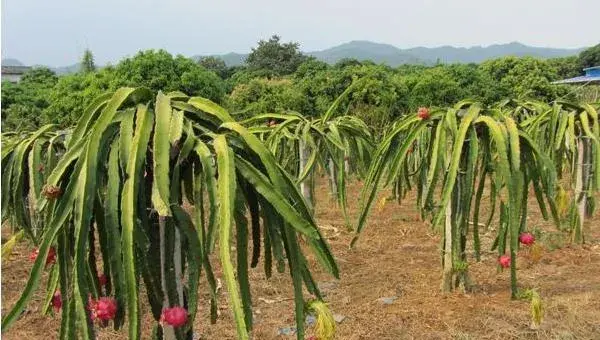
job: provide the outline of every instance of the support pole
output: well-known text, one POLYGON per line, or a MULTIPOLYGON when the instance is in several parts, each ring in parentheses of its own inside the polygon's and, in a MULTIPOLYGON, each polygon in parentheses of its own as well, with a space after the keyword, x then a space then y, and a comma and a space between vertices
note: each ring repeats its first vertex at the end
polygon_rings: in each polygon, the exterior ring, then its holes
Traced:
POLYGON ((328 163, 329 168, 331 185, 332 195, 334 198, 337 197, 337 179, 335 167, 334 162, 332 158, 329 158, 328 163))
MULTIPOLYGON (((170 306, 166 276, 166 236, 165 232, 166 222, 166 217, 162 216, 159 216, 160 255, 161 273, 161 286, 163 293, 164 297, 163 302, 163 309, 170 307, 170 306)), ((162 326, 163 334, 163 340, 176 340, 175 333, 173 327, 164 325, 162 326)))
POLYGON ((176 282, 176 286, 178 297, 178 306, 184 306, 184 301, 183 286, 182 279, 183 281, 182 264, 181 239, 181 236, 179 230, 175 230, 175 234, 174 251, 173 258, 175 269, 176 282))
POLYGON ((344 159, 344 166, 345 174, 348 175, 349 175, 350 171, 350 168, 349 155, 347 151, 344 151, 345 156, 344 159))
POLYGON ((453 239, 452 226, 452 203, 450 199, 446 207, 446 214, 444 232, 444 248, 443 265, 443 269, 442 292, 448 292, 452 291, 453 283, 453 258, 452 253, 453 249, 452 244, 453 239))
POLYGON ((587 169, 586 164, 587 139, 584 136, 577 139, 577 153, 576 172, 575 197, 577 205, 577 224, 574 226, 572 238, 574 242, 581 243, 585 243, 583 230, 586 216, 587 195, 586 190, 586 176, 587 169))
MULTIPOLYGON (((300 139, 299 144, 299 166, 298 175, 302 174, 307 166, 308 158, 308 150, 304 141, 300 139)), ((310 175, 300 183, 300 189, 301 193, 305 199, 312 211, 313 203, 311 189, 307 179, 308 179, 310 175)))

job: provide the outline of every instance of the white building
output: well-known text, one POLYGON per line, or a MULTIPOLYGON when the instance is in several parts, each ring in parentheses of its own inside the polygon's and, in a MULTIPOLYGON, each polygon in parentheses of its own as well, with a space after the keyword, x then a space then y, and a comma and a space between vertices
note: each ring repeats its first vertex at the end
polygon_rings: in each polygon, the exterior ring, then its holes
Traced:
POLYGON ((24 73, 31 69, 31 67, 25 66, 2 66, 1 69, 1 80, 4 81, 15 82, 19 82, 24 73))

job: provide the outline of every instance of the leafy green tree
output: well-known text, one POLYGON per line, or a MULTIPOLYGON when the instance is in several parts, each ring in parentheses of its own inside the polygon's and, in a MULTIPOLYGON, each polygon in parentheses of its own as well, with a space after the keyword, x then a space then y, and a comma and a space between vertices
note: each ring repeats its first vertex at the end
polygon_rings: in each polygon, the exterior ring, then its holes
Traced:
POLYGON ((252 80, 258 78, 267 78, 266 72, 259 70, 250 70, 248 66, 242 65, 229 68, 228 72, 231 73, 226 80, 226 88, 228 93, 231 93, 235 87, 241 84, 248 84, 252 80))
POLYGON ((207 56, 199 58, 198 64, 208 70, 212 71, 224 79, 228 76, 228 68, 226 65, 225 61, 221 58, 213 56, 207 56))
POLYGON ((335 97, 343 92, 343 89, 334 89, 331 82, 334 73, 330 66, 326 63, 319 61, 312 57, 308 57, 306 61, 301 64, 293 77, 295 83, 306 99, 308 105, 305 111, 301 112, 306 116, 316 116, 325 111, 328 105, 332 102, 335 97))
POLYGON ((362 64, 362 62, 354 58, 342 58, 337 62, 335 63, 334 68, 339 69, 344 69, 350 66, 361 66, 362 64))
POLYGON ((416 111, 416 109, 423 106, 427 107, 432 106, 444 106, 460 100, 464 97, 465 92, 445 66, 437 66, 428 69, 420 73, 415 73, 404 78, 404 82, 408 89, 408 106, 410 111, 416 111))
POLYGON ((262 40, 258 42, 258 46, 254 48, 245 61, 251 70, 261 70, 265 72, 265 76, 277 76, 288 75, 294 73, 300 65, 306 58, 299 50, 299 44, 294 42, 280 43, 280 36, 274 35, 268 40, 262 40))
POLYGON ((238 73, 243 71, 247 69, 247 66, 245 65, 235 65, 233 66, 227 67, 227 68, 224 79, 228 80, 232 77, 238 73))
POLYGON ((58 79, 55 73, 49 69, 44 67, 35 68, 25 73, 19 83, 2 82, 2 122, 7 128, 14 129, 32 129, 44 123, 42 111, 48 107, 51 101, 50 94, 58 79))
POLYGON ((392 117, 401 115, 407 108, 407 88, 390 67, 366 63, 349 63, 341 69, 339 65, 331 67, 319 61, 308 61, 300 66, 295 76, 295 80, 309 102, 309 109, 303 113, 307 115, 314 116, 326 111, 331 103, 345 91, 356 79, 361 81, 351 87, 349 95, 344 97, 337 110, 341 112, 359 117, 377 133, 381 132, 386 124, 392 117))
POLYGON ((3 122, 5 118, 4 114, 6 109, 20 101, 20 96, 22 96, 23 89, 18 85, 20 84, 7 81, 2 81, 1 92, 2 114, 3 122))
MULTIPOLYGON (((489 75, 480 69, 477 64, 453 64, 444 66, 444 68, 456 82, 462 90, 464 97, 490 104, 500 99, 497 95, 496 84, 489 75)), ((447 106, 454 102, 448 102, 447 106)))
POLYGON ((423 72, 430 68, 429 66, 418 64, 404 64, 399 66, 394 70, 398 73, 398 74, 407 76, 409 75, 418 74, 423 72))
POLYGON ((400 116, 406 109, 406 104, 403 100, 407 92, 406 86, 400 82, 394 75, 391 69, 384 65, 364 64, 346 67, 342 73, 343 82, 360 80, 353 86, 348 100, 348 104, 346 109, 349 114, 359 117, 362 120, 378 134, 382 132, 385 127, 391 120, 394 117, 400 116))
POLYGON ((502 98, 526 97, 547 100, 551 100, 569 93, 565 87, 551 84, 552 81, 560 79, 557 70, 547 61, 531 57, 518 58, 516 57, 505 57, 487 61, 481 64, 481 69, 490 75, 493 81, 499 85, 497 89, 502 98))
POLYGON ((24 74, 19 84, 27 86, 35 85, 39 85, 44 88, 50 87, 54 85, 58 79, 57 76, 53 71, 46 67, 35 67, 24 74))
POLYGON ((578 56, 569 56, 571 57, 556 58, 548 59, 547 61, 551 66, 551 67, 555 68, 559 78, 562 79, 575 77, 581 75, 582 71, 582 67, 579 60, 578 56))
POLYGON ((202 96, 218 103, 222 101, 225 91, 224 83, 216 74, 197 64, 193 60, 180 55, 175 57, 163 50, 149 50, 138 52, 134 57, 125 59, 115 66, 113 83, 117 86, 147 87, 156 92, 161 89, 165 91, 183 91, 192 96, 202 96), (192 84, 195 82, 202 83, 197 85, 192 84))
POLYGON ((58 81, 50 93, 49 99, 50 105, 43 111, 43 121, 51 123, 58 124, 65 127, 75 124, 81 116, 86 108, 96 97, 105 92, 116 89, 114 68, 110 67, 106 67, 97 72, 81 73, 77 73, 60 77, 58 81))
POLYGON ((294 75, 295 78, 307 78, 315 76, 320 72, 329 70, 330 66, 325 62, 319 60, 311 56, 306 58, 306 60, 301 64, 299 66, 294 75))
POLYGON ((81 72, 86 73, 92 72, 96 70, 96 66, 95 66, 93 54, 92 54, 91 50, 87 49, 84 52, 81 63, 81 72))
POLYGON ((231 111, 236 112, 243 112, 245 116, 254 116, 259 114, 272 113, 279 113, 289 111, 304 112, 308 104, 306 98, 302 93, 294 84, 292 80, 285 78, 270 79, 264 78, 256 78, 251 80, 246 84, 240 84, 235 87, 228 98, 228 105, 231 111))
POLYGON ((225 85, 221 78, 216 74, 203 68, 195 68, 181 74, 179 90, 187 94, 189 93, 205 97, 217 102, 221 103, 225 95, 225 85))
POLYGON ((583 51, 579 54, 579 61, 582 68, 592 67, 596 66, 600 66, 600 43, 594 46, 587 49, 583 51))
POLYGON ((106 67, 96 72, 80 73, 61 77, 52 92, 50 100, 51 104, 44 112, 44 120, 66 126, 74 124, 94 98, 107 91, 112 91, 122 86, 137 87, 146 87, 155 92, 162 88, 168 91, 181 91, 190 95, 200 95, 218 103, 222 102, 225 94, 225 86, 223 80, 214 73, 197 64, 193 60, 180 56, 175 57, 163 50, 156 51, 150 50, 140 52, 131 58, 124 59, 113 67, 106 67))
POLYGON ((2 110, 3 114, 3 126, 11 129, 20 130, 33 130, 37 127, 43 125, 42 114, 42 109, 38 107, 19 103, 15 103, 8 108, 2 110))

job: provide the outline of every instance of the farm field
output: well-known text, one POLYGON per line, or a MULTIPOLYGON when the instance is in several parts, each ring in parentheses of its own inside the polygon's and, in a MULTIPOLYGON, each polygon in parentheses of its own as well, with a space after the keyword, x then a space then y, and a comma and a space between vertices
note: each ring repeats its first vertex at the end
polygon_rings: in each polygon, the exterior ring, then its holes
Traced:
MULTIPOLYGON (((529 201, 528 227, 542 231, 537 241, 545 249, 539 258, 523 246, 518 254, 519 288, 537 288, 543 300, 545 316, 539 329, 531 329, 529 301, 510 299, 510 271, 497 272, 497 253, 489 250, 495 231, 482 234, 482 261, 477 263, 469 256, 469 274, 475 285, 473 292, 466 294, 459 292, 444 294, 440 292, 440 235, 431 230, 428 223, 420 220, 415 205, 415 192, 409 193, 400 206, 392 201, 374 206, 367 227, 353 250, 348 247, 354 235, 346 229, 341 211, 329 196, 325 178, 320 178, 316 190, 316 219, 328 241, 341 271, 341 280, 337 281, 319 269, 310 253, 306 252, 316 279, 336 318, 343 319, 338 325, 335 339, 600 339, 600 215, 586 221, 591 228, 586 245, 570 245, 566 234, 560 232, 549 222, 543 221, 532 194, 529 201)), ((261 264, 250 272, 255 323, 252 339, 294 339, 295 335, 279 335, 282 329, 295 326, 292 284, 288 273, 276 273, 267 281, 261 264)), ((41 288, 24 314, 9 330, 2 334, 4 339, 46 339, 55 337, 60 327, 60 318, 40 315, 44 293, 41 288)), ((26 240, 15 246, 13 255, 2 263, 2 314, 6 313, 18 298, 32 266, 29 257, 32 247, 26 240)), ((210 325, 204 276, 201 281, 199 313, 194 325, 195 339, 236 339, 235 326, 224 288, 219 291, 219 319, 215 325, 210 325)), ((349 211, 354 221, 358 213, 358 198, 362 183, 354 180, 348 186, 349 211)), ((147 305, 142 305, 142 339, 149 339, 153 322, 147 305)), ((127 339, 126 328, 118 332, 109 328, 99 331, 99 339, 127 339)), ((220 267, 215 267, 215 275, 222 280, 220 267)), ((380 192, 379 203, 389 190, 380 192)), ((3 228, 3 242, 9 233, 3 228)), ((481 215, 488 216, 485 204, 481 215)))
POLYGON ((34 12, 27 1, 1 5, 9 16, 3 19, 3 33, 0 134, 0 246, 0 339, 121 340, 394 340, 399 339, 600 340, 600 44, 594 34, 600 5, 577 4, 539 13, 546 4, 452 4, 434 1, 406 3, 308 4, 224 2, 217 4, 96 4, 101 7, 52 4, 34 12), (528 23, 504 29, 506 22, 528 23), (553 23, 578 21, 577 27, 553 23))

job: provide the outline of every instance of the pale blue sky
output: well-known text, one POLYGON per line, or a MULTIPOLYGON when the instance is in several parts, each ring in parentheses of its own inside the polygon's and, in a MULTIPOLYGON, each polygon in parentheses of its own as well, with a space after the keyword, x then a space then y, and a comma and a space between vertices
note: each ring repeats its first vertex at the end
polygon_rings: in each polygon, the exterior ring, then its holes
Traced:
POLYGON ((413 0, 409 1, 391 0, 311 0, 297 1, 275 0, 195 0, 103 0, 2 0, 2 57, 16 58, 27 64, 46 64, 52 66, 61 66, 76 63, 86 46, 92 50, 99 64, 114 62, 141 49, 163 48, 174 54, 194 55, 249 51, 259 39, 278 33, 286 41, 291 40, 300 42, 302 50, 308 51, 326 48, 352 40, 368 40, 392 44, 400 48, 448 45, 461 46, 486 45, 519 41, 529 45, 551 47, 576 47, 589 46, 600 42, 600 0, 413 0))

